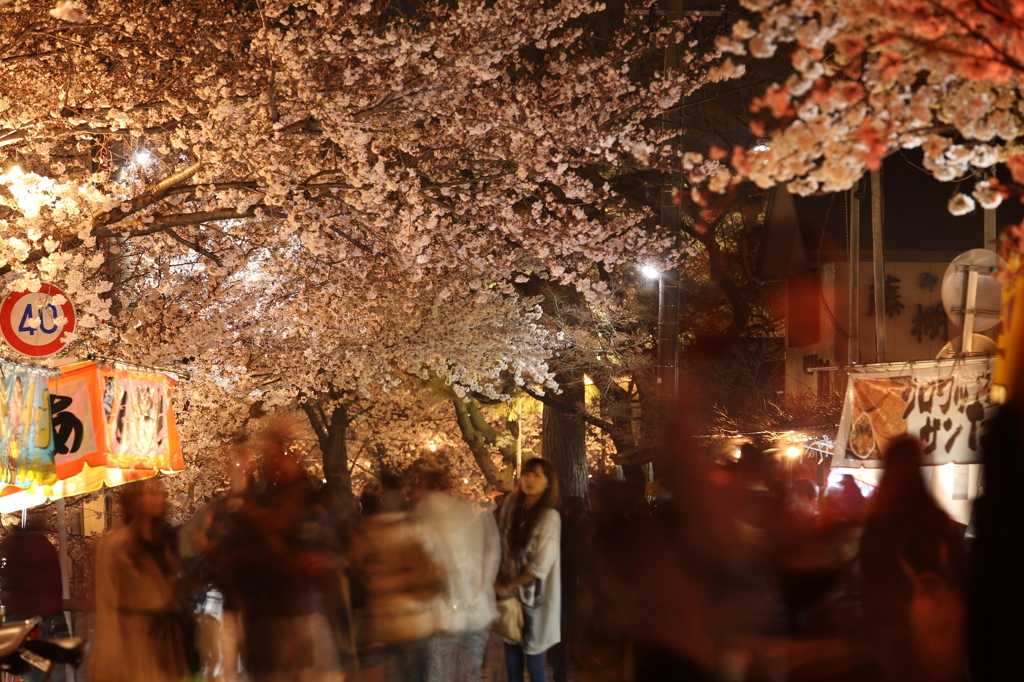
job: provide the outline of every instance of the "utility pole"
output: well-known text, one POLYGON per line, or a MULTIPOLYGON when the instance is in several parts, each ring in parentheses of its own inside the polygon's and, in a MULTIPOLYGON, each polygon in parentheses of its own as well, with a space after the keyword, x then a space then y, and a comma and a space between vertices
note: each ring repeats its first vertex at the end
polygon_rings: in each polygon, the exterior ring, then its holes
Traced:
MULTIPOLYGON (((70 582, 68 548, 68 538, 66 518, 66 505, 65 500, 62 496, 56 502, 58 537, 58 552, 61 576, 62 599, 66 601, 70 598, 70 582)), ((75 670, 71 665, 65 663, 65 679, 69 682, 74 682, 76 677, 75 670)), ((68 627, 68 632, 74 633, 71 620, 71 612, 66 610, 62 612, 68 627)))
MULTIPOLYGON (((659 294, 659 306, 657 352, 657 370, 656 377, 662 412, 674 418, 678 395, 679 341, 679 268, 673 268, 660 274, 658 278, 659 294)), ((681 225, 681 206, 676 203, 674 193, 681 190, 682 172, 677 168, 663 181, 661 203, 661 223, 672 230, 677 238, 681 225)), ((670 45, 666 51, 665 64, 666 74, 676 70, 680 67, 680 45, 670 45)), ((684 0, 670 0, 664 4, 664 11, 672 18, 683 17, 684 0)), ((683 115, 680 108, 674 120, 666 125, 680 129, 683 115)))
POLYGON ((879 171, 871 171, 872 237, 874 287, 876 354, 876 362, 883 363, 887 361, 885 318, 885 291, 882 190, 881 175, 879 171))
POLYGON ((998 239, 996 223, 996 208, 984 209, 984 248, 998 252, 998 239))
POLYGON ((860 190, 862 180, 859 180, 850 191, 849 260, 849 314, 848 365, 852 365, 860 362, 859 321, 860 297, 860 209, 861 205, 860 190))

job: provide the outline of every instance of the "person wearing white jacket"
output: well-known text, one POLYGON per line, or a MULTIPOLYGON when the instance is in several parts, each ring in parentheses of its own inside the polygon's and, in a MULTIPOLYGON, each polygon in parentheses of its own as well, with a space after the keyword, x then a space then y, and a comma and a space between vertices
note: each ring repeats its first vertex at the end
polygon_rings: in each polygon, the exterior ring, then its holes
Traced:
POLYGON ((431 558, 445 573, 445 595, 438 597, 441 632, 428 641, 426 682, 449 682, 466 679, 472 682, 479 682, 490 625, 497 617, 493 587, 500 560, 500 548, 497 527, 492 515, 476 505, 443 492, 447 487, 444 474, 434 471, 429 484, 434 490, 424 493, 415 507, 414 516, 422 528, 425 549, 431 558))

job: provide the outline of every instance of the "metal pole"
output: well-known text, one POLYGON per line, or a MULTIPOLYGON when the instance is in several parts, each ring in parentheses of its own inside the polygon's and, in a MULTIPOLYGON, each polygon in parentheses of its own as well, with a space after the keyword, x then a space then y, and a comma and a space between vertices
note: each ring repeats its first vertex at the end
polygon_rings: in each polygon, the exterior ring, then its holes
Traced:
POLYGON ((963 305, 964 311, 962 345, 962 354, 970 354, 973 349, 973 337, 977 299, 978 272, 974 267, 967 269, 963 305))
POLYGON ((661 274, 659 278, 659 314, 657 348, 657 380, 659 393, 663 408, 673 414, 678 395, 679 317, 679 269, 673 269, 661 274))
POLYGON ((984 209, 984 247, 993 251, 998 251, 998 243, 996 223, 996 209, 984 209))
MULTIPOLYGON (((56 501, 58 539, 58 549, 61 577, 62 599, 66 600, 70 599, 68 544, 68 537, 66 519, 65 499, 61 498, 56 501)), ((75 672, 73 666, 65 664, 65 679, 69 682, 75 682, 75 672)), ((63 614, 70 634, 74 634, 71 624, 70 612, 65 610, 63 614)))
MULTIPOLYGON (((659 311, 657 356, 658 360, 657 373, 658 391, 663 415, 673 418, 678 394, 679 346, 679 288, 680 274, 678 268, 673 268, 659 276, 659 311)), ((663 185, 661 215, 663 225, 670 228, 677 237, 681 230, 681 207, 673 200, 673 191, 681 185, 682 175, 679 169, 668 178, 668 183, 663 185)), ((674 44, 666 49, 665 64, 666 73, 679 70, 683 48, 674 44)), ((671 14, 682 14, 685 4, 684 0, 667 0, 664 4, 664 9, 671 14)), ((666 125, 676 128, 681 127, 683 122, 683 111, 680 107, 677 114, 678 118, 666 125)))
POLYGON ((872 236, 875 315, 876 362, 886 362, 885 295, 884 255, 881 174, 877 171, 871 171, 872 236))
POLYGON ((849 323, 848 366, 860 362, 859 319, 860 287, 860 200, 858 193, 861 181, 856 184, 850 191, 850 203, 849 282, 849 323))

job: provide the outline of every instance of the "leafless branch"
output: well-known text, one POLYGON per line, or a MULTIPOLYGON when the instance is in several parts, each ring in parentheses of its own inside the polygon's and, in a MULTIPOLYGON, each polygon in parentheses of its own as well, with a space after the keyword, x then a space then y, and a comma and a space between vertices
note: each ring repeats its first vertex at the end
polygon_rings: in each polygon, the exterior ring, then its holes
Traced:
POLYGON ((214 261, 217 265, 221 265, 222 261, 217 255, 201 246, 197 243, 193 242, 182 237, 175 231, 172 228, 168 227, 162 230, 176 241, 182 244, 214 261))

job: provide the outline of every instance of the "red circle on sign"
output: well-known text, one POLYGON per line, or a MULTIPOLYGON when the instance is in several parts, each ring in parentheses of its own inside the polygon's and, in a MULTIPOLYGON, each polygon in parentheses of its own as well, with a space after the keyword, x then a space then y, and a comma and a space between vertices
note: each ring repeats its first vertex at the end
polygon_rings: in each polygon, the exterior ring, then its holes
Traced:
MULTIPOLYGON (((9 293, 0 306, 0 332, 11 347, 24 354, 34 357, 43 357, 52 355, 67 345, 63 338, 65 334, 74 331, 76 324, 76 313, 67 295, 54 285, 43 281, 38 292, 23 291, 9 293), (41 339, 48 336, 44 343, 32 344, 16 331, 12 316, 22 299, 29 297, 39 298, 41 294, 48 300, 57 295, 63 296, 65 301, 60 307, 61 314, 67 321, 51 333, 46 330, 41 311, 39 315, 40 324, 30 334, 38 331, 41 339)), ((25 314, 23 319, 37 316, 25 314)), ((53 304, 46 304, 52 308, 53 304)))

